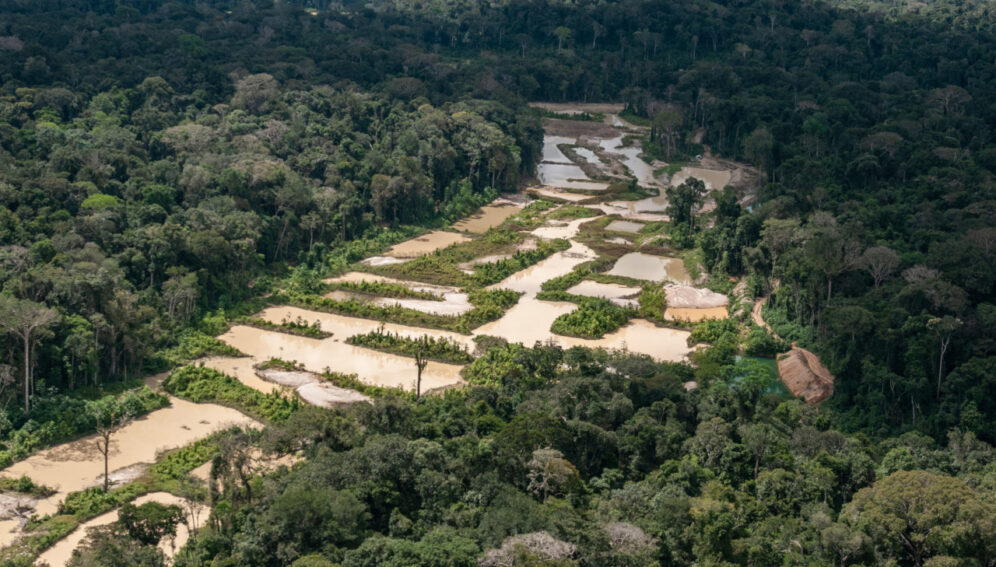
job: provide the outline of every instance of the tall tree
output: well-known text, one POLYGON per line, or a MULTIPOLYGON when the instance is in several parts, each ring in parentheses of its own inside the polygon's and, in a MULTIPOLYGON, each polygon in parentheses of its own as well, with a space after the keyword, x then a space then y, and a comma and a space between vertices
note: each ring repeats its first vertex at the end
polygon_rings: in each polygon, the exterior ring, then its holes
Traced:
POLYGON ((57 321, 59 317, 57 312, 41 304, 4 295, 0 295, 0 331, 17 336, 23 342, 24 384, 24 405, 25 413, 30 413, 30 395, 32 388, 32 377, 33 363, 31 353, 31 348, 33 343, 45 329, 57 321))

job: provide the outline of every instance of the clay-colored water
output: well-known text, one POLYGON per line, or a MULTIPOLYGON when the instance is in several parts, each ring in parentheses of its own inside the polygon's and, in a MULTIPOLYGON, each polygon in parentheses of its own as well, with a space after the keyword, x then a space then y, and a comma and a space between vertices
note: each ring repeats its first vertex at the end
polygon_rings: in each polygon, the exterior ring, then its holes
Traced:
MULTIPOLYGON (((291 306, 274 306, 264 310, 258 316, 268 321, 278 322, 285 317, 293 320, 300 316, 309 321, 318 321, 322 330, 332 335, 327 341, 342 342, 353 335, 366 334, 377 329, 382 326, 381 322, 370 319, 351 317, 335 314, 311 311, 291 306)), ((424 335, 428 335, 434 338, 445 338, 463 345, 473 346, 472 341, 465 335, 448 331, 416 327, 391 323, 383 323, 384 332, 394 333, 407 338, 418 338, 424 335)), ((262 358, 254 352, 255 358, 262 358)), ((316 339, 305 339, 310 342, 316 339)))
MULTIPOLYGON (((38 561, 46 563, 52 567, 62 567, 71 559, 72 553, 86 537, 86 533, 89 528, 107 525, 117 521, 119 511, 115 510, 93 518, 83 524, 53 546, 41 554, 38 561)), ((209 508, 201 503, 188 503, 189 501, 166 492, 156 492, 141 496, 133 501, 136 506, 150 502, 156 502, 166 505, 176 505, 181 507, 186 515, 191 504, 196 510, 192 517, 188 517, 188 521, 195 522, 194 529, 198 529, 205 524, 209 516, 209 508)), ((171 540, 167 538, 160 542, 159 547, 168 558, 172 558, 176 552, 183 547, 189 538, 190 533, 186 525, 182 523, 177 526, 176 537, 171 540)))
POLYGON ((571 164, 572 162, 557 146, 563 144, 575 145, 578 139, 564 136, 554 136, 548 135, 543 138, 542 157, 540 161, 550 163, 571 164))
POLYGON ((452 227, 458 230, 474 233, 484 233, 494 227, 498 226, 511 216, 521 211, 520 207, 510 204, 502 204, 500 205, 489 205, 482 207, 480 211, 454 224, 452 227))
MULTIPOLYGON (((259 427, 259 423, 235 410, 214 404, 198 404, 170 397, 171 406, 153 412, 134 421, 112 437, 109 469, 113 471, 144 462, 153 462, 159 452, 186 445, 231 425, 259 427)), ((35 512, 40 516, 56 513, 58 504, 68 493, 96 485, 104 470, 103 456, 96 448, 96 436, 92 435, 73 442, 56 446, 38 453, 3 470, 0 474, 7 477, 29 476, 34 482, 56 488, 57 494, 37 502, 35 512)), ((19 531, 0 530, 0 548, 9 545, 19 537, 19 531)))
POLYGON ((731 176, 731 172, 727 170, 722 171, 691 167, 684 167, 671 178, 671 186, 677 186, 681 184, 690 177, 694 177, 703 181, 707 189, 711 190, 724 188, 730 182, 731 176))
POLYGON ((528 297, 535 296, 541 289, 542 283, 550 279, 570 273, 577 265, 595 258, 595 254, 590 248, 573 241, 571 248, 554 254, 540 262, 524 270, 513 274, 501 282, 492 285, 487 289, 508 289, 524 293, 528 297))
MULTIPOLYGON (((142 462, 153 462, 159 452, 189 444, 218 430, 233 425, 258 427, 259 423, 233 409, 214 404, 198 404, 171 397, 171 406, 153 412, 137 419, 112 436, 109 466, 111 471, 142 462)), ((29 476, 37 483, 55 488, 62 493, 72 492, 94 485, 98 477, 103 474, 104 463, 102 454, 96 448, 96 435, 42 451, 1 471, 7 477, 29 476)))
POLYGON ((687 285, 692 284, 691 279, 681 259, 657 256, 634 252, 622 256, 608 273, 610 275, 615 275, 656 282, 669 281, 687 285))
POLYGON ((611 350, 626 350, 633 353, 645 354, 659 361, 682 362, 693 349, 686 344, 690 333, 686 331, 658 327, 643 319, 633 319, 628 324, 598 340, 589 340, 570 337, 558 337, 557 342, 565 347, 580 346, 591 348, 603 348, 611 350))
POLYGON ((638 300, 634 298, 640 293, 641 289, 637 287, 626 286, 613 283, 602 283, 589 280, 585 280, 566 290, 569 294, 607 299, 618 305, 626 307, 630 306, 634 307, 638 306, 638 300))
POLYGON ((640 223, 622 220, 616 220, 609 223, 605 228, 606 231, 624 232, 634 234, 638 233, 640 229, 643 229, 644 224, 640 223))
POLYGON ((558 221, 550 221, 550 225, 538 227, 530 233, 537 237, 548 239, 555 239, 559 238, 568 239, 572 238, 576 236, 582 224, 592 221, 593 217, 576 219, 568 222, 558 221))
POLYGON ((608 184, 599 182, 591 181, 580 167, 572 164, 560 164, 542 163, 537 166, 537 178, 544 185, 566 189, 570 189, 594 191, 602 191, 608 188, 608 184))
MULTIPOLYGON (((243 326, 234 326, 218 338, 241 351, 251 353, 259 360, 278 358, 299 363, 309 370, 319 373, 327 369, 346 374, 356 374, 365 384, 414 390, 417 370, 413 359, 357 347, 340 342, 353 333, 336 333, 332 338, 317 340, 243 326)), ((460 366, 429 362, 424 371, 422 385, 423 390, 463 383, 459 375, 460 366)), ((278 310, 291 308, 273 308, 278 310)))
POLYGON ((194 362, 222 373, 235 378, 245 385, 264 393, 270 393, 275 390, 280 391, 282 387, 274 383, 263 380, 257 376, 253 367, 259 361, 252 357, 242 357, 238 358, 228 357, 211 357, 194 362))
POLYGON ((666 320, 696 322, 709 319, 725 319, 729 317, 727 307, 699 308, 674 308, 668 307, 665 311, 664 316, 666 320))
POLYGON ((666 213, 668 202, 665 196, 655 196, 633 201, 614 201, 592 205, 592 207, 600 209, 607 215, 618 215, 626 219, 649 222, 666 221, 670 219, 666 213))
POLYGON ((576 153, 584 159, 590 164, 595 165, 602 165, 601 159, 591 150, 587 148, 581 147, 574 148, 575 153, 576 153))
POLYGON ((512 343, 521 343, 530 348, 537 342, 545 342, 556 337, 549 329, 556 318, 577 309, 577 305, 569 302, 557 302, 541 301, 531 297, 524 297, 500 319, 484 325, 475 330, 475 334, 501 337, 512 343))
POLYGON ((613 138, 600 140, 599 144, 605 152, 620 156, 620 162, 623 163, 640 185, 644 187, 658 187, 660 184, 655 177, 653 168, 639 157, 642 152, 642 148, 638 146, 634 146, 622 147, 623 136, 613 138))
MULTIPOLYGON (((431 293, 437 296, 441 300, 428 300, 409 298, 376 297, 342 290, 337 290, 329 293, 324 296, 341 301, 349 299, 354 299, 380 306, 399 306, 427 313, 449 316, 458 316, 471 310, 475 307, 470 303, 468 295, 453 287, 419 283, 359 272, 350 272, 339 277, 326 279, 326 283, 350 283, 371 282, 392 283, 405 286, 415 291, 431 293)), ((310 322, 316 319, 305 319, 310 322)))
POLYGON ((434 231, 398 244, 392 247, 385 255, 389 257, 398 258, 412 258, 428 254, 456 243, 469 241, 470 239, 462 234, 445 231, 434 231))

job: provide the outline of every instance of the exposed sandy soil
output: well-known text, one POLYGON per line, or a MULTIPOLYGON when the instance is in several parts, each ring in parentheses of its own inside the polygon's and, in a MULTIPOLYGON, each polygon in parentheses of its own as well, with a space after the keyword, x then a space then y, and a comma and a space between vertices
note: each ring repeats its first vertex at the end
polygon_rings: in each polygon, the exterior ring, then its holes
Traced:
POLYGON ((664 317, 666 320, 677 321, 697 322, 710 319, 727 319, 729 315, 726 307, 703 308, 675 308, 669 307, 665 309, 664 317))
POLYGON ((612 138, 620 135, 620 129, 610 124, 595 122, 575 120, 557 119, 548 118, 543 120, 544 130, 545 134, 551 136, 557 136, 575 139, 582 137, 612 138))
POLYGON ((538 187, 534 188, 528 188, 525 190, 538 196, 548 198, 552 200, 558 200, 576 203, 593 200, 591 196, 557 190, 556 188, 544 187, 538 187))
POLYGON ((563 114, 577 114, 586 113, 593 114, 597 113, 606 114, 617 114, 625 109, 625 105, 621 103, 582 103, 578 102, 570 103, 536 102, 532 102, 528 105, 535 108, 541 108, 554 113, 563 114))
POLYGON ((428 254, 456 243, 469 241, 470 239, 462 234, 445 231, 434 231, 398 244, 392 247, 384 256, 396 258, 412 258, 428 254))
POLYGON ((717 293, 707 289, 694 287, 685 285, 676 285, 670 284, 665 286, 666 301, 669 308, 682 308, 701 309, 722 307, 725 308, 729 303, 729 299, 726 295, 717 293))
POLYGON ((326 383, 311 383, 300 386, 297 391, 299 396, 306 402, 312 405, 328 408, 362 402, 372 403, 371 398, 353 390, 339 387, 326 383))

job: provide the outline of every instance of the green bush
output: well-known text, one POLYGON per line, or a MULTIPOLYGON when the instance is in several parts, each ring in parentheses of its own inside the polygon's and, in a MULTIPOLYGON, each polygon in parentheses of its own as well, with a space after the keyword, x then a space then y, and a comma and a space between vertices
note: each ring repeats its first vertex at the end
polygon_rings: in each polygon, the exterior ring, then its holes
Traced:
POLYGON ((381 328, 362 335, 355 335, 348 338, 346 342, 349 344, 410 357, 414 357, 419 348, 423 348, 426 358, 449 364, 466 364, 472 362, 473 358, 467 351, 465 347, 445 337, 435 337, 427 336, 422 340, 403 337, 396 333, 386 332, 381 328))
POLYGON ((419 327, 441 329, 465 334, 469 334, 471 330, 485 323, 500 318, 504 311, 516 303, 519 296, 517 292, 506 290, 477 290, 469 293, 469 302, 474 305, 473 309, 459 316, 450 316, 428 313, 395 305, 377 306, 353 299, 341 301, 317 295, 302 295, 289 293, 274 297, 284 303, 306 309, 419 327))
MULTIPOLYGON (((146 365, 147 369, 154 372, 167 370, 178 367, 200 358, 208 356, 245 356, 241 352, 216 338, 200 330, 188 329, 181 334, 175 346, 157 352, 146 365)), ((226 329, 228 324, 226 319, 218 335, 226 329)))
POLYGON ((602 298, 584 298, 579 303, 580 307, 572 312, 562 315, 555 319, 551 327, 552 332, 562 335, 593 339, 601 338, 604 334, 614 331, 626 323, 629 317, 627 310, 602 298))
POLYGON ((251 415, 257 416, 267 421, 284 421, 300 407, 300 402, 295 398, 286 397, 278 392, 266 394, 250 388, 233 378, 210 368, 187 366, 172 373, 162 385, 165 390, 175 395, 198 403, 211 402, 232 406, 251 415))

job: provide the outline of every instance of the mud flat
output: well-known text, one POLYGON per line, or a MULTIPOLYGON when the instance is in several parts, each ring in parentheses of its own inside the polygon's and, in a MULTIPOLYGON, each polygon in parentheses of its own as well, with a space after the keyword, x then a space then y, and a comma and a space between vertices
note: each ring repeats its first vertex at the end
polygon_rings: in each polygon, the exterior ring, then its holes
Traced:
MULTIPOLYGON (((83 524, 43 553, 38 559, 39 563, 46 563, 52 567, 61 567, 67 564, 72 556, 72 552, 85 540, 87 530, 91 528, 108 525, 118 520, 118 509, 96 517, 83 524)), ((191 519, 195 521, 194 530, 198 529, 205 524, 209 516, 209 508, 201 503, 193 503, 169 493, 163 492, 154 492, 142 496, 134 500, 132 504, 139 505, 149 502, 156 502, 166 505, 179 505, 186 515, 191 504, 196 511, 191 519)), ((158 547, 163 551, 167 558, 172 559, 176 551, 182 548, 189 538, 190 533, 186 524, 182 523, 177 526, 176 538, 167 538, 160 542, 158 547)))
POLYGON ((458 233, 445 231, 434 231, 415 238, 398 244, 392 247, 384 256, 401 259, 409 259, 428 254, 456 243, 465 242, 471 240, 463 235, 458 233))
POLYGON ((453 225, 453 228, 461 231, 482 234, 492 228, 500 225, 508 218, 522 210, 519 206, 509 203, 502 204, 493 204, 482 207, 480 211, 461 220, 453 225))
MULTIPOLYGON (((356 374, 361 381, 372 385, 413 390, 416 378, 414 359, 352 346, 340 341, 355 333, 336 334, 330 338, 319 340, 263 330, 251 327, 237 325, 217 338, 243 352, 250 353, 259 360, 274 358, 297 362, 313 372, 321 372, 326 369, 345 374, 356 374)), ((423 373, 423 390, 464 383, 459 374, 461 366, 433 362, 428 363, 423 373)), ((373 325, 378 324, 372 320, 367 322, 373 325)), ((420 328, 418 336, 425 334, 420 328)), ((326 315, 309 313, 309 316, 326 315)), ((325 328, 325 319, 322 323, 325 328)))
POLYGON ((691 286, 691 279, 681 259, 657 256, 634 252, 620 257, 608 274, 643 280, 660 282, 668 281, 691 286))
POLYGON ((559 114, 572 115, 587 113, 592 114, 598 113, 605 114, 616 114, 625 110, 625 105, 620 103, 564 103, 542 102, 531 102, 529 106, 542 109, 559 114))
POLYGON ((575 295, 590 297, 603 298, 623 307, 636 307, 640 304, 635 297, 640 293, 641 289, 637 287, 624 286, 619 284, 611 283, 602 283, 588 280, 584 280, 578 284, 566 290, 567 293, 575 295))
POLYGON ((680 308, 666 307, 664 315, 665 320, 677 321, 696 322, 712 319, 727 319, 729 315, 726 307, 703 308, 680 308))
POLYGON ((557 200, 561 200, 575 203, 591 199, 590 196, 558 190, 554 188, 529 188, 528 191, 541 197, 545 197, 557 200))
POLYGON ((622 232, 633 234, 638 233, 641 228, 645 225, 641 223, 623 220, 614 220, 608 224, 605 228, 606 231, 622 232))

